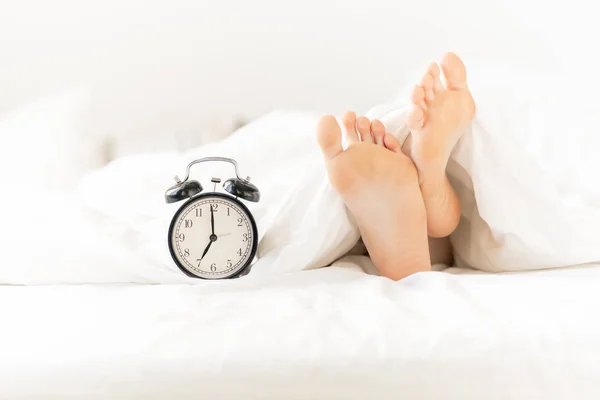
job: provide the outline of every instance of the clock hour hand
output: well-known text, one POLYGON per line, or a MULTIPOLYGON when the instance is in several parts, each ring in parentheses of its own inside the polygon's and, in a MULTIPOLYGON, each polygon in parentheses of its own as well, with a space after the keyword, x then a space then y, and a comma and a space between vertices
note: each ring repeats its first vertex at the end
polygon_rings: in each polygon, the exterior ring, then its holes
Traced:
POLYGON ((209 243, 205 249, 200 259, 201 261, 207 253, 211 246, 213 242, 214 241, 210 240, 209 243))

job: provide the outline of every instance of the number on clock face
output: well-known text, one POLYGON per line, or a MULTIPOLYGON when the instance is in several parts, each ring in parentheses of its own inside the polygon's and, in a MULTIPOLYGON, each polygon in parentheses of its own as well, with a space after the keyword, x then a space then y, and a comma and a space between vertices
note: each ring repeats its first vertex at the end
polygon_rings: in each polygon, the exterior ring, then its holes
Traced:
POLYGON ((194 275, 204 278, 222 278, 234 275, 239 271, 251 260, 255 232, 249 215, 247 211, 234 202, 224 197, 210 196, 203 196, 189 203, 176 216, 170 238, 173 254, 182 266, 194 275))

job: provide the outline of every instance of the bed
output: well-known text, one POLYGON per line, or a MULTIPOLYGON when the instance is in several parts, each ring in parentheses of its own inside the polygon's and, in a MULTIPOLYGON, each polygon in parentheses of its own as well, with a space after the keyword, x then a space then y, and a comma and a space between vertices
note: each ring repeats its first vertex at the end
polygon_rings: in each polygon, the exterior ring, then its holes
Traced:
MULTIPOLYGON (((86 172, 77 189, 49 190, 31 196, 7 198, 0 213, 5 228, 2 232, 3 261, 0 265, 0 398, 95 398, 336 399, 393 398, 430 399, 532 398, 549 399, 596 398, 600 395, 600 370, 595 359, 600 349, 600 327, 595 316, 600 304, 600 264, 526 272, 518 263, 532 259, 515 247, 504 252, 514 258, 514 264, 501 257, 503 269, 522 271, 511 273, 484 272, 460 267, 436 266, 435 271, 416 274, 397 283, 378 276, 367 256, 348 255, 323 268, 306 268, 306 254, 312 256, 331 233, 327 228, 318 233, 313 224, 324 222, 318 214, 294 214, 271 202, 254 209, 262 231, 274 231, 284 245, 299 233, 306 238, 272 257, 273 244, 262 245, 262 257, 249 274, 237 280, 209 282, 188 278, 169 262, 164 235, 173 210, 166 209, 162 196, 174 168, 183 168, 183 159, 228 148, 256 177, 266 199, 278 197, 290 171, 307 176, 305 165, 273 171, 269 163, 279 164, 290 155, 267 148, 261 153, 246 152, 257 138, 265 139, 285 131, 285 143, 271 143, 275 147, 301 153, 314 144, 310 141, 316 115, 297 111, 277 111, 249 124, 227 139, 183 153, 145 154, 117 160, 104 167, 86 172), (124 202, 122 189, 130 188, 124 202), (293 225, 299 217, 304 225, 293 225)), ((547 254, 598 257, 568 246, 547 254)), ((340 231, 345 220, 333 219, 327 224, 340 231)), ((589 213, 587 229, 593 229, 595 215, 589 213)), ((298 192, 293 191, 279 200, 284 204, 298 192)), ((498 242, 505 247, 511 242, 501 235, 498 242)), ((487 256, 502 253, 498 247, 487 256)), ((576 230, 564 234, 583 235, 576 230)))
MULTIPOLYGON (((181 0, 168 6, 112 0, 79 9, 38 2, 39 16, 31 14, 30 5, 15 4, 0 25, 10 44, 0 70, 5 83, 0 98, 0 176, 2 195, 0 242, 0 399, 165 399, 600 399, 600 325, 596 317, 600 304, 600 248, 598 238, 600 193, 597 186, 599 135, 589 135, 590 127, 600 126, 594 75, 598 64, 588 39, 594 12, 579 12, 576 26, 565 24, 564 11, 546 4, 542 20, 537 1, 485 2, 462 1, 450 10, 444 2, 370 1, 370 18, 364 18, 361 1, 342 8, 335 2, 304 2, 294 10, 270 0, 262 8, 242 1, 193 8, 181 0), (239 141, 231 153, 258 183, 266 199, 280 194, 287 178, 280 170, 264 175, 264 160, 276 165, 290 155, 271 150, 256 155, 251 132, 262 132, 265 139, 286 133, 286 148, 302 149, 312 141, 316 115, 295 110, 316 109, 337 114, 349 107, 361 112, 414 81, 412 71, 449 48, 476 61, 492 62, 495 87, 519 89, 507 94, 479 92, 494 113, 508 104, 510 118, 493 120, 505 143, 507 133, 527 139, 521 132, 533 132, 538 136, 504 152, 518 160, 518 149, 531 149, 535 166, 545 166, 536 152, 546 151, 551 161, 543 180, 517 162, 486 180, 499 187, 500 178, 530 177, 529 191, 520 186, 510 196, 485 186, 493 204, 524 205, 522 214, 480 210, 491 226, 489 235, 472 235, 472 225, 463 224, 456 242, 467 250, 460 254, 484 261, 487 255, 498 256, 485 272, 458 266, 440 266, 395 283, 378 276, 368 257, 346 256, 323 268, 300 268, 313 253, 301 247, 267 257, 248 275, 232 281, 192 282, 171 265, 164 238, 172 209, 165 210, 163 192, 189 160, 225 149, 218 143, 247 120, 258 120, 235 132, 239 141), (533 74, 524 81, 499 79, 508 70, 501 60, 533 74), (131 187, 130 200, 145 200, 136 215, 114 194, 131 187), (495 235, 479 255, 466 244, 495 235), (558 228, 548 229, 547 215, 561 216, 558 228), (563 205, 549 201, 557 192, 570 200, 563 205), (576 96, 559 89, 561 84, 582 89, 576 96), (20 103, 43 93, 47 95, 19 108, 20 103), (263 116, 277 106, 293 109, 263 116), (542 269, 552 263, 574 267, 542 269), (363 49, 364 60, 357 58, 356 48, 363 49), (417 31, 420 39, 406 41, 417 31)), ((268 231, 285 207, 269 210, 259 205, 254 209, 268 231)), ((301 215, 281 225, 273 245, 285 243, 301 215)), ((285 171, 299 176, 307 172, 302 165, 285 171)), ((468 62, 470 82, 477 79, 474 63, 468 62)), ((260 255, 271 254, 266 242, 260 255)))
POLYGON ((365 274, 359 266, 369 261, 360 257, 350 257, 329 268, 255 279, 251 275, 235 281, 215 282, 205 286, 185 285, 94 285, 1 287, 0 393, 2 398, 99 398, 332 399, 398 398, 513 399, 580 399, 600 397, 600 373, 596 356, 600 348, 600 327, 596 317, 600 301, 600 266, 511 274, 488 275, 450 268, 443 271, 417 274, 397 283, 365 274))

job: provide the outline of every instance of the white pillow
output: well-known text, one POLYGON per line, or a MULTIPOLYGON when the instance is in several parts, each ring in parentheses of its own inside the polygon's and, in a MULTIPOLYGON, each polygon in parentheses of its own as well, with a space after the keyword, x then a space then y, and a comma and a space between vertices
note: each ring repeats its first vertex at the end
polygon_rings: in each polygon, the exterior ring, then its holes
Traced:
POLYGON ((92 136, 86 126, 91 104, 90 92, 84 88, 75 88, 54 93, 46 97, 35 100, 0 117, 0 174, 1 190, 14 192, 16 187, 26 186, 29 191, 34 184, 36 191, 73 189, 86 171, 103 163, 103 156, 101 142, 92 136))

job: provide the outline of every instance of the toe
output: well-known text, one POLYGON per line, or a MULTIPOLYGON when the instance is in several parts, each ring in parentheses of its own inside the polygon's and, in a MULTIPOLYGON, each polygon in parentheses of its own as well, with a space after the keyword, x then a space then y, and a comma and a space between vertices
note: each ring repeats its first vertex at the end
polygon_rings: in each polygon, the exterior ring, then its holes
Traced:
POLYGON ((384 139, 384 143, 386 148, 396 153, 401 153, 402 151, 400 142, 392 135, 390 134, 385 134, 384 139))
POLYGON ((342 117, 342 124, 344 133, 349 144, 350 143, 355 143, 359 141, 359 137, 356 128, 356 114, 353 112, 345 112, 342 117))
POLYGON ((357 119, 357 120, 356 124, 360 138, 363 142, 368 143, 374 143, 372 135, 371 137, 370 123, 369 119, 363 116, 362 116, 357 119))
POLYGON ((382 122, 378 120, 375 119, 371 121, 371 125, 370 130, 371 130, 371 134, 376 144, 381 145, 383 145, 383 138, 385 135, 385 128, 382 122))
POLYGON ((425 92, 422 86, 418 85, 415 85, 411 94, 411 101, 412 103, 421 107, 426 111, 427 107, 425 100, 425 92))
POLYGON ((328 159, 332 159, 340 153, 342 152, 341 131, 337 121, 334 117, 329 115, 321 118, 317 126, 317 141, 324 155, 328 159))
POLYGON ((440 69, 437 63, 433 62, 429 65, 428 69, 428 73, 432 76, 433 80, 433 89, 434 95, 436 95, 444 90, 444 88, 440 78, 440 69))
POLYGON ((411 95, 411 102, 416 105, 419 105, 424 102, 425 93, 423 88, 419 85, 415 85, 413 88, 411 95))
POLYGON ((449 52, 444 55, 440 63, 443 75, 446 81, 446 86, 450 89, 460 89, 466 87, 466 69, 464 64, 460 58, 456 54, 449 52))
POLYGON ((410 130, 415 131, 420 130, 423 126, 424 114, 423 110, 419 105, 414 105, 407 118, 407 125, 410 130))
POLYGON ((428 103, 434 100, 435 96, 433 90, 433 85, 434 83, 433 78, 428 72, 426 73, 425 73, 421 81, 421 85, 424 91, 424 94, 425 102, 428 103))

